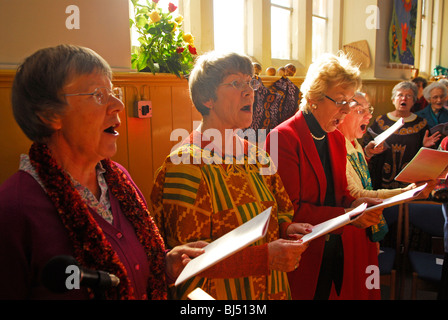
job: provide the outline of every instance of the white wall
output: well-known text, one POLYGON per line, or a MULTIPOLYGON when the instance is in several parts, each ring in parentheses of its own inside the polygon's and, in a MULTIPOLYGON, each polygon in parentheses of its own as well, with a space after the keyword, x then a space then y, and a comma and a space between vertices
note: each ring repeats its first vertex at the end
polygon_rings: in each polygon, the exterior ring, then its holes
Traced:
POLYGON ((0 0, 0 68, 6 69, 10 68, 15 69, 24 58, 41 48, 61 44, 73 44, 85 46, 94 50, 107 60, 114 70, 129 70, 131 66, 130 57, 129 0, 0 0), (79 29, 67 29, 66 21, 74 12, 66 13, 66 8, 71 5, 76 5, 79 9, 79 29))

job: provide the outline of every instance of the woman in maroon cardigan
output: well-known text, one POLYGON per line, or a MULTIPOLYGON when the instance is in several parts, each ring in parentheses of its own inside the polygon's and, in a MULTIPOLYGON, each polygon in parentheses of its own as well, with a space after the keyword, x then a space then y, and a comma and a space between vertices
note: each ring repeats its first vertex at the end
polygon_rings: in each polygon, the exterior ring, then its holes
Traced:
MULTIPOLYGON (((353 96, 361 84, 360 71, 344 56, 324 55, 311 65, 301 89, 303 96, 300 112, 277 127, 268 136, 265 145, 266 149, 277 164, 279 174, 292 201, 295 209, 294 221, 306 222, 315 225, 342 214, 348 209, 364 202, 377 205, 382 200, 367 198, 353 199, 347 190, 346 169, 346 152, 344 136, 336 130, 352 107, 356 106, 353 96)), ((288 274, 293 299, 327 299, 340 292, 343 279, 343 250, 340 234, 343 230, 339 229, 331 234, 314 240, 310 244, 308 249, 302 256, 302 260, 298 269, 288 274)), ((353 224, 363 229, 378 222, 380 212, 376 211, 365 214, 353 224)))
POLYGON ((22 155, 19 170, 0 186, 0 299, 167 299, 167 281, 176 278, 189 258, 201 254, 204 250, 188 245, 178 247, 167 253, 162 239, 148 212, 145 200, 125 169, 118 164, 109 160, 116 152, 117 129, 120 124, 119 113, 124 109, 120 88, 112 88, 112 72, 107 62, 90 49, 67 45, 41 49, 26 59, 17 71, 12 90, 12 105, 15 118, 22 130, 33 143, 28 155, 22 155), (93 286, 86 287, 74 280, 75 273, 63 273, 72 263, 84 268, 103 271, 117 276, 120 282, 99 291, 93 286), (60 275, 59 279, 53 271, 45 272, 52 259, 63 255, 71 257, 73 261, 62 260, 60 275))

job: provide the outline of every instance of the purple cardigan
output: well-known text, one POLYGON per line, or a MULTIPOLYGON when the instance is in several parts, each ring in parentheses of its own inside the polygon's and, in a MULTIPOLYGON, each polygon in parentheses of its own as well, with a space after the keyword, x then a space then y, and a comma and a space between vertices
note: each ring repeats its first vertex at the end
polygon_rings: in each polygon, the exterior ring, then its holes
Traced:
MULTIPOLYGON (((88 299, 86 289, 72 290, 63 294, 56 294, 47 289, 41 282, 41 273, 43 268, 52 257, 60 255, 73 255, 73 251, 66 231, 53 205, 42 188, 32 176, 23 171, 18 171, 0 186, 0 299, 88 299)), ((148 262, 143 247, 138 240, 131 224, 125 217, 120 208, 118 200, 109 192, 111 205, 114 221, 112 225, 91 210, 91 214, 96 220, 125 267, 137 299, 147 299, 146 293, 149 270, 148 262)), ((118 165, 130 177, 128 173, 122 166, 118 165)), ((144 199, 137 187, 142 199, 144 199)))

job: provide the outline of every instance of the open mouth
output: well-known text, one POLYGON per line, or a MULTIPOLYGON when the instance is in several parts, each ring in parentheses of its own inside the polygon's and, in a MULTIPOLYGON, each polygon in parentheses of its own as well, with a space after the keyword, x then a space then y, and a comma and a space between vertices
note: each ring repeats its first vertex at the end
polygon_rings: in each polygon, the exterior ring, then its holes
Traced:
POLYGON ((247 105, 242 108, 240 109, 243 111, 247 112, 251 112, 252 110, 251 106, 249 105, 247 105))
POLYGON ((120 125, 118 124, 114 124, 116 125, 113 125, 104 130, 104 132, 110 134, 114 135, 118 135, 118 133, 115 129, 120 125))

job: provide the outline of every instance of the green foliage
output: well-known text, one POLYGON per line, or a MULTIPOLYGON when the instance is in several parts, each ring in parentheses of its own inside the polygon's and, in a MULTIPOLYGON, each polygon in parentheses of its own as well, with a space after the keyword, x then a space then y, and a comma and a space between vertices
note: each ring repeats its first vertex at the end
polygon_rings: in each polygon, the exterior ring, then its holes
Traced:
POLYGON ((158 73, 172 73, 180 77, 189 73, 192 69, 197 50, 194 46, 194 37, 190 34, 184 34, 181 29, 182 25, 183 17, 179 15, 174 19, 172 13, 178 8, 171 3, 169 3, 168 12, 163 12, 163 10, 157 6, 158 0, 146 0, 146 5, 139 4, 137 0, 131 0, 134 6, 134 19, 130 19, 130 27, 135 27, 140 36, 138 39, 140 46, 133 49, 131 56, 132 67, 140 71, 151 71, 153 74, 158 73))

